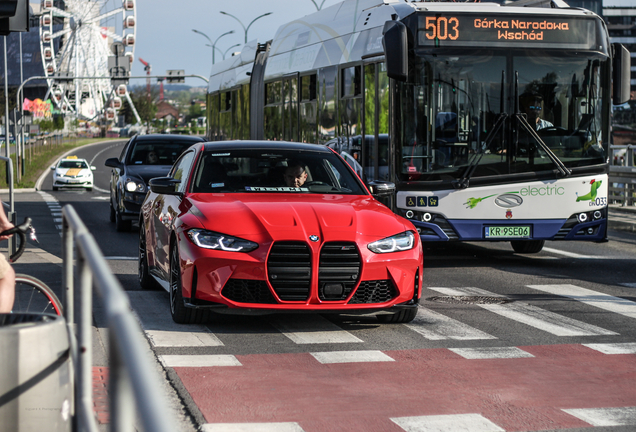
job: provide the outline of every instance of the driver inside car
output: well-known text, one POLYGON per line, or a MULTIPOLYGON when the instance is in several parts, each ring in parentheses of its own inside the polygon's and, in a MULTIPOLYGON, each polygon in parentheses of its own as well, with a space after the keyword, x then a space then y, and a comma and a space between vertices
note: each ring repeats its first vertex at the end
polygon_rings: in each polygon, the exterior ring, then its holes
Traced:
POLYGON ((308 175, 304 167, 301 163, 291 163, 287 168, 284 174, 284 178, 287 186, 292 187, 298 188, 302 186, 306 182, 308 175))

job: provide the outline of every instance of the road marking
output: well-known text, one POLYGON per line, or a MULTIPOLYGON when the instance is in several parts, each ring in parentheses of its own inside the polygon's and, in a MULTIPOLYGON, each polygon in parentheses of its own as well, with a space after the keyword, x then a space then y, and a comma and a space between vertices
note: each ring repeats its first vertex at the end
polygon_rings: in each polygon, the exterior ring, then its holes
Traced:
POLYGON ((238 366, 243 366, 234 355, 161 355, 157 357, 165 367, 215 367, 238 366))
POLYGON ((486 347, 484 348, 448 348, 453 352, 467 359, 501 359, 524 358, 531 358, 535 356, 517 347, 486 347))
POLYGON ((209 346, 222 346, 224 345, 221 340, 212 333, 200 331, 201 332, 183 332, 175 331, 153 330, 147 330, 146 332, 152 344, 156 347, 186 347, 209 346))
POLYGON ((636 407, 619 407, 617 408, 599 408, 577 409, 563 409, 563 411, 588 423, 596 427, 624 426, 629 425, 636 425, 636 407))
POLYGON ((613 260, 619 258, 614 256, 602 256, 584 255, 551 248, 543 247, 542 251, 559 255, 562 255, 566 257, 578 259, 587 259, 608 260, 613 260))
MULTIPOLYGON (((476 305, 482 308, 515 321, 522 323, 558 336, 584 336, 617 335, 617 333, 579 321, 521 302, 515 302, 506 304, 482 304, 476 305)), ((467 287, 465 288, 428 288, 447 295, 462 296, 497 296, 499 295, 477 288, 467 287)))
POLYGON ((573 285, 565 284, 560 285, 528 285, 530 288, 560 296, 570 298, 588 305, 602 309, 611 312, 632 318, 636 318, 636 302, 631 301, 573 285))
POLYGON ((636 288, 636 283, 619 283, 619 285, 624 286, 630 288, 636 288))
POLYGON ((318 315, 311 315, 295 316, 290 315, 280 318, 273 318, 268 322, 296 344, 316 344, 339 343, 362 343, 363 341, 324 318, 318 315))
POLYGON ((380 362, 390 362, 395 360, 379 350, 369 350, 367 351, 347 351, 325 352, 315 352, 309 353, 318 361, 323 364, 344 363, 380 362))
POLYGON ((201 432, 305 432, 297 423, 220 423, 216 424, 206 424, 201 427, 201 432))
POLYGON ((587 347, 605 354, 611 355, 620 354, 636 354, 636 343, 616 343, 612 344, 608 343, 600 343, 596 344, 582 344, 587 347))
POLYGON ((483 432, 506 432, 501 428, 486 418, 478 414, 470 414, 440 415, 429 416, 407 417, 391 418, 391 420, 407 432, 449 432, 460 431, 483 432))
POLYGON ((406 324, 408 328, 420 334, 429 340, 444 340, 448 339, 459 340, 472 340, 497 339, 497 338, 459 321, 425 308, 419 308, 416 318, 410 323, 406 324))

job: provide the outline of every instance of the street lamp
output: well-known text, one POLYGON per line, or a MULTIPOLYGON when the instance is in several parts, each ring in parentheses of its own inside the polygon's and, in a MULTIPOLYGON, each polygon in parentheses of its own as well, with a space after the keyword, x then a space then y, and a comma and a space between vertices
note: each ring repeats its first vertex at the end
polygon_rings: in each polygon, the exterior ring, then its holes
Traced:
POLYGON ((218 37, 216 39, 214 42, 205 34, 195 29, 192 29, 192 31, 205 37, 210 43, 205 45, 208 46, 212 47, 212 63, 215 64, 215 50, 217 42, 224 36, 231 34, 235 33, 234 32, 233 30, 226 32, 222 34, 218 37))
POLYGON ((315 7, 316 7, 317 11, 320 11, 322 8, 325 2, 325 0, 323 0, 320 6, 318 6, 315 0, 311 0, 315 7))
POLYGON ((272 14, 272 12, 269 12, 261 15, 257 17, 250 22, 246 28, 241 21, 236 17, 235 16, 223 11, 220 11, 220 13, 231 17, 238 21, 239 23, 243 28, 245 33, 245 43, 247 43, 248 39, 248 31, 251 25, 257 20, 261 18, 272 14))
MULTIPOLYGON (((225 52, 221 51, 222 50, 217 47, 213 47, 214 49, 219 51, 222 55, 223 56, 223 60, 225 60, 226 55, 229 50, 236 47, 240 46, 242 44, 235 44, 227 49, 225 52)), ((212 45, 208 44, 205 45, 208 46, 212 47, 212 45)))

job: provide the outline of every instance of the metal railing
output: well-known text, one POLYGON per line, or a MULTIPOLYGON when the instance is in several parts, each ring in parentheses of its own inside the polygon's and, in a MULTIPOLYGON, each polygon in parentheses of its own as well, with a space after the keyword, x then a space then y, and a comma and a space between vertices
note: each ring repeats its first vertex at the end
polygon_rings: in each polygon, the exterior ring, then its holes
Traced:
POLYGON ((143 430, 151 432, 175 432, 175 422, 170 415, 169 405, 159 384, 160 378, 156 373, 138 322, 133 316, 128 298, 120 284, 111 271, 95 240, 77 214, 72 206, 68 205, 62 208, 63 222, 63 285, 67 325, 69 326, 69 334, 74 336, 73 325, 75 318, 74 300, 76 290, 79 296, 79 315, 77 340, 71 336, 71 347, 76 383, 75 403, 76 431, 99 431, 93 411, 92 382, 92 371, 93 285, 102 297, 108 325, 109 379, 109 394, 110 430, 120 432, 133 431, 136 419, 140 420, 143 430), (78 287, 74 283, 74 254, 76 260, 78 287))
POLYGON ((636 205, 636 166, 634 166, 634 150, 636 150, 636 145, 621 145, 623 146, 611 145, 613 163, 610 167, 609 182, 609 194, 608 199, 610 204, 620 204, 623 206, 632 206, 636 205))

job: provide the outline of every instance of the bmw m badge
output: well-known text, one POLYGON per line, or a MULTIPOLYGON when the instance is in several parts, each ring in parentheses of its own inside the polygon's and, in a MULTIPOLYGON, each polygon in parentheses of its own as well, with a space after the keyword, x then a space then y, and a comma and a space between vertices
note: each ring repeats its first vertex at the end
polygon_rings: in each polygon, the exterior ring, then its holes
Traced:
POLYGON ((319 241, 319 237, 316 235, 313 235, 309 236, 310 241, 314 242, 318 242, 319 241))

